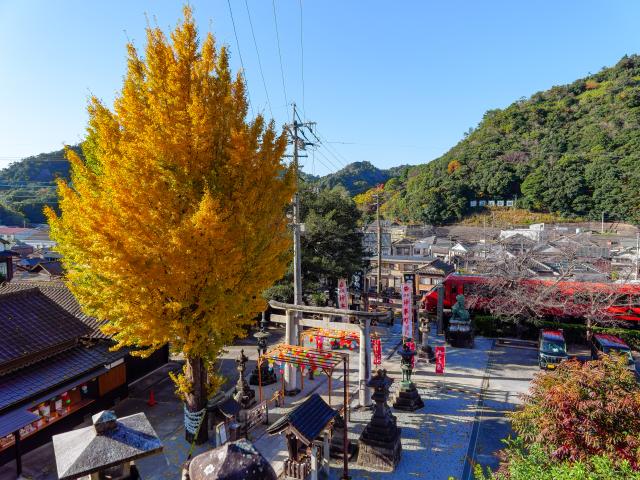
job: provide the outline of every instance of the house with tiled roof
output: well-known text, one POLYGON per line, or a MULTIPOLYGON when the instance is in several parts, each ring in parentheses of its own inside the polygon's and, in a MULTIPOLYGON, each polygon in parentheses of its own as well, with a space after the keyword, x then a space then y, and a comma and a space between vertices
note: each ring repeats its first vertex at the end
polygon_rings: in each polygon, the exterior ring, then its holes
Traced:
POLYGON ((84 416, 111 407, 117 399, 127 396, 129 383, 168 361, 168 347, 161 349, 146 359, 131 356, 128 349, 110 351, 114 341, 99 330, 100 322, 82 312, 77 300, 62 281, 6 282, 0 286, 0 360, 0 464, 13 460, 18 452, 14 445, 19 442, 21 452, 25 452, 50 441, 52 435, 71 429, 81 422, 84 416))

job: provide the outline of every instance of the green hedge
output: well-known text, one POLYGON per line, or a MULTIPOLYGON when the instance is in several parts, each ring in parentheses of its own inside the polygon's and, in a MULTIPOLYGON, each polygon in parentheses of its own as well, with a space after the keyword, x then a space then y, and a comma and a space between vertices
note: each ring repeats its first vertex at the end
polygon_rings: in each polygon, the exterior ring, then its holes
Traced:
MULTIPOLYGON (((539 326, 547 328, 563 329, 566 340, 571 343, 578 343, 586 341, 586 333, 587 327, 583 324, 572 324, 547 321, 542 321, 539 326)), ((619 337, 625 341, 633 350, 640 350, 640 330, 632 330, 623 328, 594 326, 590 329, 595 333, 601 333, 614 335, 619 337)))
MULTIPOLYGON (((472 315, 472 319, 476 335, 487 337, 515 337, 522 338, 537 339, 539 330, 543 328, 563 329, 565 338, 568 343, 586 343, 586 325, 578 323, 565 323, 549 321, 541 321, 517 323, 487 314, 472 315)), ((616 327, 608 327, 595 326, 591 329, 595 333, 603 333, 617 336, 624 340, 633 350, 640 350, 640 330, 634 330, 616 327)))

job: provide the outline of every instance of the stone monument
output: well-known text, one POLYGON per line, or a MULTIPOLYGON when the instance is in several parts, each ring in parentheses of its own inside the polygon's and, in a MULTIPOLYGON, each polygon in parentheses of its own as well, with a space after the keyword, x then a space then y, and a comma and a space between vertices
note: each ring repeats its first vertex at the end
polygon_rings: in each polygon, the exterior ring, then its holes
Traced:
POLYGON ((403 377, 401 382, 399 391, 396 396, 393 406, 394 409, 402 411, 415 411, 425 406, 419 394, 415 385, 411 379, 413 368, 413 363, 416 352, 409 345, 406 341, 399 352, 401 359, 401 368, 403 377))
POLYGON ((359 440, 359 448, 357 460, 357 464, 389 472, 394 470, 400 459, 402 449, 400 436, 401 430, 396 423, 396 419, 387 404, 389 393, 389 388, 393 381, 387 375, 385 370, 379 369, 366 385, 374 390, 372 397, 375 403, 374 411, 371 419, 361 434, 359 440))
POLYGON ((236 359, 237 368, 239 373, 239 377, 236 386, 236 391, 234 398, 240 405, 244 409, 248 409, 256 403, 255 396, 255 391, 250 388, 244 377, 244 373, 246 369, 246 363, 249 359, 244 355, 244 351, 242 348, 239 358, 236 359))
MULTIPOLYGON (((252 372, 249 381, 249 385, 259 385, 261 379, 262 385, 269 385, 277 382, 277 377, 275 371, 267 362, 263 362, 260 368, 260 374, 258 370, 258 364, 252 372)), ((257 344, 258 358, 266 353, 267 349, 267 340, 270 335, 266 328, 268 323, 266 319, 265 312, 263 312, 260 324, 260 330, 253 335, 257 340, 257 344)))

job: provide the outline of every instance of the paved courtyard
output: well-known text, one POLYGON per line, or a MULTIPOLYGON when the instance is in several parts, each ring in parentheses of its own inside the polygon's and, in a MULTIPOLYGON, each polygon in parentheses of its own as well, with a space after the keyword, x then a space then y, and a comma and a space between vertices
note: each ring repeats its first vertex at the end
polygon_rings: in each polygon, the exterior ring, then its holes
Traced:
MULTIPOLYGON (((535 371, 535 351, 501 346, 491 339, 477 338, 474 349, 458 349, 447 346, 446 376, 435 375, 434 366, 419 358, 413 378, 425 403, 425 408, 412 413, 394 412, 402 429, 403 452, 401 462, 393 474, 363 470, 351 462, 350 473, 354 479, 416 478, 439 480, 470 478, 469 458, 493 467, 496 463, 495 452, 502 447, 499 439, 510 433, 509 425, 504 416, 504 411, 514 408, 518 401, 518 394, 526 390, 530 379, 535 371)), ((173 393, 173 385, 167 375, 167 371, 181 368, 179 362, 173 362, 134 385, 129 396, 114 408, 120 417, 144 410, 165 445, 164 454, 138 461, 139 469, 144 479, 177 479, 190 447, 184 440, 182 421, 182 407, 173 393), (158 404, 150 408, 146 402, 152 387, 158 404)), ((41 480, 56 479, 52 445, 48 444, 23 456, 25 477, 41 480)), ((257 448, 272 462, 277 471, 281 472, 286 453, 284 438, 267 435, 264 426, 259 426, 249 434, 257 448)), ((220 372, 230 379, 225 386, 230 389, 236 381, 235 360, 242 348, 250 359, 247 374, 253 369, 257 355, 252 339, 244 339, 228 349, 220 363, 220 372)), ((328 382, 323 374, 311 381, 305 378, 303 393, 293 398, 286 397, 286 406, 270 408, 268 417, 271 422, 302 401, 312 392, 317 392, 328 402, 328 382)), ((401 377, 399 357, 395 352, 402 340, 397 325, 383 336, 383 366, 395 381, 392 391, 401 377)), ((351 439, 356 440, 371 416, 369 410, 353 410, 348 428, 351 439)), ((357 405, 357 350, 349 354, 350 395, 352 407, 357 405)), ((331 406, 341 409, 343 387, 342 368, 338 368, 333 377, 331 406)), ((11 463, 0 468, 0 480, 13 478, 15 466, 11 463)), ((278 383, 264 388, 263 395, 268 399, 278 387, 278 383)), ((333 463, 331 477, 340 478, 341 464, 333 463)), ((271 345, 281 338, 282 330, 275 329, 270 340, 271 345)), ((443 344, 443 338, 431 335, 431 345, 443 344)), ((211 443, 196 448, 195 454, 213 447, 211 443)))

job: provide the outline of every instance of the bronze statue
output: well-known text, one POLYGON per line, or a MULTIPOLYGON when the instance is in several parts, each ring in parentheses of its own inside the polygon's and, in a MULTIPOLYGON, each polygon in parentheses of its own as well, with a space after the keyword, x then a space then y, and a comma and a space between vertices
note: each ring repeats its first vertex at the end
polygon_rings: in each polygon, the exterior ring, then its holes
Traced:
POLYGON ((470 321, 470 316, 469 312, 465 308, 465 304, 464 306, 465 299, 463 294, 458 294, 456 297, 456 302, 451 309, 452 313, 450 321, 466 322, 470 321))

